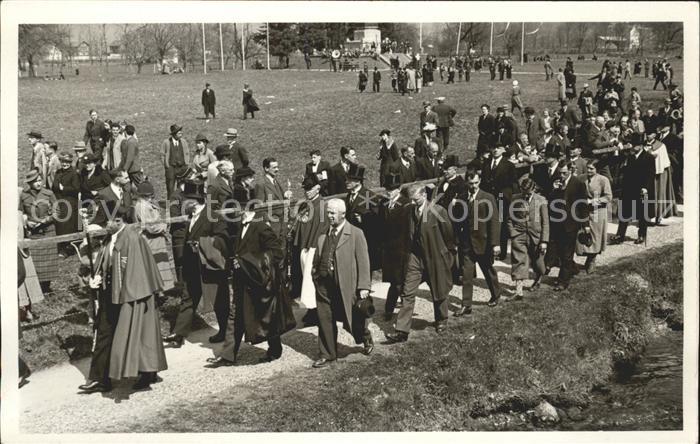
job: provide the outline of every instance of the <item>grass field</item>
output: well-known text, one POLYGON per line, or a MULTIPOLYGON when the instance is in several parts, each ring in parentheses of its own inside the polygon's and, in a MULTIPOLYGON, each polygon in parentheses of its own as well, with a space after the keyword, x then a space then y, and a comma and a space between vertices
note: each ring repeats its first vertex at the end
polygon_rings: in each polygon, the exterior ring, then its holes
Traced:
MULTIPOLYGON (((98 109, 102 118, 125 119, 135 125, 141 146, 142 165, 156 187, 157 198, 165 198, 164 172, 159 159, 159 147, 172 123, 183 125, 186 140, 192 141, 197 133, 206 132, 214 146, 224 142, 223 134, 228 127, 238 128, 241 142, 251 153, 251 164, 260 174, 262 158, 273 155, 280 161, 282 184, 291 179, 296 196, 301 197, 299 186, 309 150, 318 148, 332 164, 337 162, 340 145, 350 145, 357 149, 360 162, 367 165, 369 186, 378 186, 378 162, 374 159, 379 146, 379 130, 389 128, 399 144, 413 143, 418 134, 418 116, 422 109, 421 102, 445 96, 458 113, 451 135, 450 151, 459 155, 462 161, 473 158, 476 139, 476 124, 481 102, 495 106, 510 102, 510 82, 489 81, 489 72, 472 73, 471 81, 448 85, 439 82, 410 97, 391 92, 389 72, 383 71, 382 93, 359 93, 356 88, 356 73, 333 73, 326 71, 237 71, 215 72, 205 76, 200 73, 167 76, 153 75, 148 67, 139 75, 125 71, 123 66, 111 65, 108 72, 96 66, 82 66, 79 78, 68 72, 66 82, 22 79, 19 84, 18 176, 21 185, 30 157, 30 148, 24 133, 39 129, 48 140, 57 140, 60 149, 70 151, 74 141, 81 140, 90 108, 98 109), (255 119, 241 120, 241 89, 244 82, 251 84, 261 108, 255 119), (217 119, 208 122, 202 119, 200 96, 205 81, 209 81, 217 94, 217 119)), ((46 367, 70 358, 78 358, 89 354, 91 335, 84 316, 79 315, 46 325, 36 325, 87 307, 87 298, 75 288, 76 260, 71 258, 58 264, 65 280, 53 283, 54 293, 34 308, 42 316, 24 335, 22 346, 32 368, 46 367)), ((516 66, 514 77, 521 83, 524 103, 539 111, 557 106, 555 81, 545 82, 541 63, 516 66), (537 73, 520 75, 519 71, 537 73)), ((636 85, 646 105, 657 110, 667 93, 651 90, 651 79, 636 78, 626 82, 626 92, 636 85)), ((598 72, 600 64, 578 62, 579 88, 592 73, 598 72)), ((163 331, 171 319, 178 298, 164 300, 163 331)), ((681 63, 675 63, 676 81, 682 85, 681 63)))
MULTIPOLYGON (((333 73, 326 71, 237 71, 215 72, 205 76, 199 73, 167 76, 151 74, 148 66, 141 75, 123 72, 123 67, 113 65, 109 73, 95 73, 86 67, 81 69, 80 77, 69 75, 66 82, 22 79, 19 83, 19 133, 18 137, 19 173, 21 180, 29 162, 30 148, 24 134, 33 129, 41 131, 47 139, 57 141, 60 149, 71 150, 74 141, 82 139, 89 109, 96 108, 102 118, 125 119, 136 126, 144 169, 154 182, 159 199, 164 197, 163 169, 159 162, 159 145, 168 135, 170 124, 177 123, 184 127, 184 136, 191 142, 199 131, 208 134, 213 146, 224 142, 223 134, 228 127, 238 128, 240 141, 251 153, 251 165, 260 173, 262 158, 273 155, 280 161, 283 184, 289 177, 297 194, 308 151, 317 147, 331 163, 337 162, 340 145, 350 145, 357 149, 360 162, 367 165, 370 185, 378 184, 376 153, 381 129, 390 128, 399 145, 413 142, 418 135, 418 114, 422 111, 421 102, 444 95, 458 113, 451 134, 450 150, 464 160, 471 159, 476 141, 476 123, 481 102, 494 106, 510 103, 510 82, 488 81, 488 72, 472 73, 472 81, 447 85, 439 82, 410 97, 391 93, 389 72, 383 72, 382 93, 358 93, 356 73, 333 73), (204 121, 199 98, 205 81, 210 82, 217 93, 217 120, 204 121), (261 108, 255 119, 241 120, 241 89, 244 82, 250 83, 261 108)), ((538 74, 513 74, 521 84, 523 102, 539 111, 557 106, 555 81, 545 82, 540 63, 531 63, 514 69, 538 74)), ((637 86, 645 105, 657 109, 668 93, 661 91, 651 91, 652 80, 635 78, 626 82, 626 94, 632 86, 637 86)), ((585 73, 598 73, 600 65, 589 62, 576 63, 579 89, 589 76, 585 73)), ((676 81, 682 85, 681 63, 675 63, 676 81)))

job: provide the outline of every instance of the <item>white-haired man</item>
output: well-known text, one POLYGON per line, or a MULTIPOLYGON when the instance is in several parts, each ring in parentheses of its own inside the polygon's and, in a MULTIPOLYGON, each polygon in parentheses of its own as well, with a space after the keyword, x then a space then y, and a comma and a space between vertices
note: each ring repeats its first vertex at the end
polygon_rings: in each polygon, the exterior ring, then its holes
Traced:
POLYGON ((373 340, 367 325, 367 319, 353 309, 358 300, 368 298, 371 284, 369 257, 366 240, 362 231, 345 220, 346 206, 344 201, 339 199, 329 199, 326 209, 329 225, 329 230, 319 236, 312 273, 316 289, 316 299, 319 322, 319 359, 313 363, 313 368, 322 368, 337 359, 337 327, 336 322, 341 321, 345 329, 353 334, 356 343, 363 343, 364 347, 363 354, 368 355, 373 351, 373 340))

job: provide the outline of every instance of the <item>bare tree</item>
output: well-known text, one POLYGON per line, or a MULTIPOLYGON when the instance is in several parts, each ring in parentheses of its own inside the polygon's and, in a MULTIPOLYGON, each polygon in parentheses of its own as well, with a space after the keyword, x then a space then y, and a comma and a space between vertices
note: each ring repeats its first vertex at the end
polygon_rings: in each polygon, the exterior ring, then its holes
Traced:
POLYGON ((573 42, 578 54, 581 54, 583 49, 584 44, 589 33, 589 24, 582 22, 578 22, 576 23, 572 23, 567 26, 570 30, 573 42))
POLYGON ((29 66, 29 77, 36 77, 36 65, 41 57, 45 55, 52 46, 60 50, 65 49, 69 42, 69 34, 68 30, 65 26, 57 25, 26 25, 20 24, 18 31, 18 53, 20 61, 25 59, 29 66))
POLYGON ((250 29, 250 24, 225 24, 224 33, 224 39, 225 43, 224 47, 225 63, 228 64, 232 57, 234 66, 242 65, 243 55, 243 46, 245 49, 245 58, 246 62, 261 57, 265 54, 265 49, 263 45, 258 43, 255 36, 261 29, 250 29), (244 41, 242 46, 241 38, 242 36, 244 41))
POLYGON ((141 74, 142 66, 152 58, 152 42, 147 27, 150 25, 141 25, 133 29, 128 25, 124 25, 122 37, 122 44, 125 57, 128 63, 136 65, 138 74, 141 74))
POLYGON ((683 23, 677 23, 674 22, 670 23, 652 23, 648 24, 657 42, 658 48, 662 50, 665 54, 670 50, 682 47, 683 43, 683 23))
POLYGON ((158 60, 161 64, 162 72, 165 72, 165 58, 169 51, 175 47, 176 30, 175 25, 169 24, 148 24, 147 27, 147 32, 150 37, 152 46, 154 53, 158 56, 158 60))
POLYGON ((183 24, 179 25, 172 25, 175 27, 176 37, 174 41, 174 46, 177 51, 184 70, 187 71, 188 61, 193 67, 194 63, 194 59, 201 54, 200 47, 200 29, 198 25, 194 24, 183 24))

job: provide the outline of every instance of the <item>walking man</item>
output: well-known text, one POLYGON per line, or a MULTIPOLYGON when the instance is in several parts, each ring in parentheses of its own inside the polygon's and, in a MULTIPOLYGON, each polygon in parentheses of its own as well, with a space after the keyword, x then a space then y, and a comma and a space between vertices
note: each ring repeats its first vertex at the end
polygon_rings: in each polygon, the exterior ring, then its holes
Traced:
POLYGON ((214 90, 210 88, 210 83, 206 82, 205 87, 202 93, 202 97, 201 102, 203 106, 205 115, 205 119, 209 118, 210 113, 214 119, 216 118, 215 111, 216 99, 215 95, 214 90))
POLYGON ((190 155, 188 143, 183 137, 182 127, 176 124, 170 125, 170 136, 163 141, 161 145, 161 156, 165 170, 167 198, 170 199, 175 186, 175 178, 186 171, 190 162, 190 155))
POLYGON ((454 118, 456 114, 456 109, 445 103, 445 97, 438 97, 437 100, 438 104, 434 107, 433 111, 437 114, 438 119, 437 124, 437 132, 436 134, 438 138, 442 139, 442 145, 444 150, 447 151, 449 146, 449 135, 450 127, 454 126, 454 118))
POLYGON ((373 92, 380 92, 381 73, 379 71, 377 67, 375 65, 373 73, 373 92))

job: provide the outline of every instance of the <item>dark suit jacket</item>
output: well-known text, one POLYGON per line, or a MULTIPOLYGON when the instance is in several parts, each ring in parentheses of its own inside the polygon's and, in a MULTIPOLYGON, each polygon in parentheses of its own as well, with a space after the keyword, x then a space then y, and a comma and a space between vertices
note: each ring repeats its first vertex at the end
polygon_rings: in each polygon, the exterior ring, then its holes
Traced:
POLYGON ((213 183, 208 185, 207 192, 211 199, 214 208, 218 209, 224 207, 225 202, 229 201, 229 205, 226 206, 228 207, 232 206, 230 200, 234 199, 234 183, 233 179, 230 179, 228 184, 226 181, 221 175, 217 175, 213 183))
POLYGON ((589 210, 589 206, 585 204, 588 196, 585 183, 572 175, 569 180, 565 189, 553 189, 551 193, 550 202, 550 222, 551 232, 554 237, 559 236, 570 235, 577 232, 580 227, 587 221, 589 210))
POLYGON ((104 146, 105 142, 109 137, 109 132, 104 128, 104 123, 101 119, 97 119, 94 123, 91 119, 86 123, 86 127, 84 135, 83 140, 86 144, 92 148, 96 147, 101 148, 104 146))
POLYGON ((121 145, 121 154, 122 154, 120 166, 118 167, 129 173, 133 173, 141 171, 138 142, 134 137, 129 137, 123 141, 121 145))
MULTIPOLYGON (((416 159, 422 158, 427 156, 427 154, 430 150, 429 143, 423 135, 415 140, 414 144, 414 148, 416 159)), ((443 150, 443 143, 442 138, 432 138, 429 142, 434 142, 438 144, 439 150, 441 153, 443 150)))
POLYGON ((234 169, 239 169, 243 166, 248 166, 250 161, 246 148, 239 144, 240 143, 236 143, 230 146, 231 152, 231 160, 234 165, 234 169))
POLYGON ((431 159, 426 157, 424 158, 417 158, 415 163, 416 167, 416 180, 424 180, 433 179, 438 177, 442 175, 442 169, 440 164, 437 158, 431 159))
POLYGON ((346 206, 346 218, 348 222, 362 230, 368 245, 371 269, 375 270, 380 268, 381 234, 381 224, 379 218, 379 209, 383 204, 386 199, 382 196, 363 186, 358 190, 358 195, 354 202, 350 203, 350 197, 351 193, 347 193, 345 198, 346 206))
POLYGON ((549 200, 551 194, 553 183, 559 176, 558 172, 559 164, 555 167, 554 175, 549 176, 549 165, 545 164, 539 164, 534 167, 533 174, 533 179, 537 185, 539 189, 540 194, 549 200))
POLYGON ((345 193, 347 192, 346 185, 347 178, 347 174, 341 162, 339 162, 332 167, 329 172, 329 178, 327 187, 328 191, 328 195, 333 195, 345 193))
MULTIPOLYGON (((208 208, 204 208, 191 229, 187 221, 178 234, 177 238, 173 234, 173 249, 181 248, 182 254, 182 271, 183 279, 187 281, 197 281, 203 279, 203 271, 201 267, 201 261, 199 253, 199 248, 189 242, 198 242, 204 237, 213 237, 213 246, 219 250, 225 257, 229 257, 229 241, 226 223, 208 208), (211 212, 211 217, 207 217, 207 212, 211 212)), ((224 274, 220 272, 217 274, 224 274)))
POLYGON ((386 174, 391 173, 400 175, 401 184, 404 184, 416 181, 417 175, 417 168, 415 162, 410 162, 409 167, 406 167, 401 160, 399 160, 389 165, 385 173, 386 174))
POLYGON ((508 203, 512 200, 513 186, 516 180, 516 173, 514 165, 503 156, 494 170, 491 169, 492 164, 491 160, 487 161, 482 170, 482 184, 483 190, 493 195, 495 198, 500 199, 499 194, 503 194, 503 199, 508 203))
POLYGON ((426 123, 432 123, 436 125, 437 127, 438 121, 438 114, 431 110, 427 114, 424 110, 420 114, 420 124, 419 131, 422 131, 426 123))
POLYGON ((434 106, 433 110, 437 115, 437 127, 450 127, 454 125, 453 119, 456 114, 456 110, 452 107, 444 103, 440 103, 434 106))
MULTIPOLYGON (((327 161, 321 160, 318 165, 316 173, 318 181, 321 186, 321 195, 326 196, 328 193, 328 183, 330 179, 330 174, 331 166, 327 161), (325 172, 325 178, 324 180, 322 173, 325 172)), ((305 177, 309 177, 314 174, 312 170, 313 164, 310 162, 305 165, 305 177)))
POLYGON ((474 201, 470 204, 468 200, 468 193, 459 196, 466 204, 467 217, 458 225, 460 244, 464 252, 472 252, 478 255, 482 255, 486 253, 496 245, 500 244, 500 236, 501 224, 499 216, 500 215, 496 201, 493 195, 482 190, 478 190, 474 198, 474 201))
POLYGON ((96 212, 93 223, 98 225, 105 226, 109 220, 118 217, 128 223, 133 222, 133 209, 131 193, 127 190, 124 190, 122 200, 119 199, 110 186, 107 186, 100 190, 95 198, 98 206, 96 212))
POLYGON ((513 119, 507 116, 503 116, 502 118, 495 117, 495 126, 493 144, 501 144, 505 146, 511 145, 517 138, 517 124, 513 119))
POLYGON ((496 126, 496 120, 494 116, 490 114, 485 116, 480 114, 478 121, 478 141, 477 146, 480 148, 487 148, 493 139, 494 133, 496 126))
POLYGON ((581 123, 581 120, 575 108, 567 106, 567 109, 562 117, 562 121, 568 125, 570 129, 575 129, 576 125, 581 123))
POLYGON ((568 150, 571 145, 571 143, 567 136, 562 136, 556 132, 550 140, 549 144, 559 147, 559 151, 564 155, 568 154, 568 150))
POLYGON ((379 209, 379 217, 381 221, 381 239, 382 243, 381 256, 381 260, 382 278, 384 282, 402 283, 405 273, 405 266, 407 258, 405 254, 410 248, 410 238, 409 233, 410 215, 408 211, 410 207, 410 199, 400 195, 390 209, 388 200, 379 209))
MULTIPOLYGON (((284 200, 284 192, 281 185, 277 179, 274 185, 266 175, 262 179, 257 181, 255 185, 255 198, 264 202, 273 201, 279 201, 284 200)), ((269 212, 265 211, 264 219, 269 221, 275 233, 279 236, 283 236, 286 231, 286 225, 283 220, 284 214, 284 208, 281 207, 269 212), (273 216, 277 220, 272 220, 273 216)))
POLYGON ((283 252, 281 248, 276 235, 270 227, 265 223, 261 221, 254 221, 249 223, 244 237, 241 237, 243 233, 242 225, 238 231, 236 240, 235 255, 238 256, 248 253, 255 255, 272 251, 274 259, 281 261, 283 257, 283 252))
POLYGON ((202 92, 202 99, 201 101, 203 106, 209 109, 210 109, 215 106, 216 102, 216 99, 215 94, 213 89, 209 89, 209 94, 207 94, 207 90, 205 88, 202 92))
POLYGON ((386 144, 382 139, 380 153, 379 155, 380 159, 380 173, 384 176, 387 172, 387 168, 389 168, 392 163, 397 161, 400 157, 400 152, 394 140, 388 148, 386 144))
POLYGON ((527 120, 525 123, 525 132, 527 133, 529 142, 533 147, 540 138, 540 137, 545 131, 543 124, 542 119, 536 117, 531 121, 527 120))

